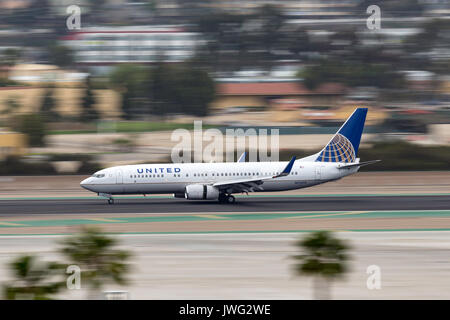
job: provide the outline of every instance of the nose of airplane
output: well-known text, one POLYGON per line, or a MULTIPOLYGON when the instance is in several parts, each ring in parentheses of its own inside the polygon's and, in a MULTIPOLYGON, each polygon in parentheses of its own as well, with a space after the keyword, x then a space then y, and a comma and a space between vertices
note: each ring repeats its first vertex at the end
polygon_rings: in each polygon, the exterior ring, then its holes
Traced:
POLYGON ((84 180, 80 182, 80 186, 85 189, 89 190, 89 188, 88 187, 90 178, 88 178, 84 179, 84 180))

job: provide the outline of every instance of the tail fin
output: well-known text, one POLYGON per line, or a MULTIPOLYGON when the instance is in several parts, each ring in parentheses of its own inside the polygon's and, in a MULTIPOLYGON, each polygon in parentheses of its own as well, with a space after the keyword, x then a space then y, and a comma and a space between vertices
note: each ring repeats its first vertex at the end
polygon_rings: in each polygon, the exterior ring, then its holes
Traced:
POLYGON ((367 113, 367 108, 357 108, 341 127, 328 144, 324 147, 315 161, 322 162, 355 162, 358 151, 361 138, 367 113))

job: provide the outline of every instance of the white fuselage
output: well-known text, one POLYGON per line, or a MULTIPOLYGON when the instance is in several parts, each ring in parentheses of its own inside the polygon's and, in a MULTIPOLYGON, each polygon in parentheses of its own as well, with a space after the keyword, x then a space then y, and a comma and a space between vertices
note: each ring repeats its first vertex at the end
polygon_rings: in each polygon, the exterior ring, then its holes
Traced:
MULTIPOLYGON (((118 166, 98 171, 92 176, 82 181, 80 186, 93 192, 104 194, 163 194, 167 193, 184 194, 186 186, 194 184, 212 185, 217 182, 232 181, 244 179, 253 179, 274 176, 280 173, 289 162, 238 162, 236 163, 200 163, 178 164, 149 164, 118 166)), ((262 181, 258 188, 250 191, 279 191, 303 188, 339 179, 343 177, 358 172, 358 167, 346 169, 338 169, 338 163, 319 162, 296 160, 289 175, 262 181)))

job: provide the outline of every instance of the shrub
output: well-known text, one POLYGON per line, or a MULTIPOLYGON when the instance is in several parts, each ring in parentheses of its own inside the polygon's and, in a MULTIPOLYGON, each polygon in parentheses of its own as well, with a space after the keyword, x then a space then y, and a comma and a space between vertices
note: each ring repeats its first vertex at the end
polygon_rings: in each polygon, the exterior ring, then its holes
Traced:
POLYGON ((13 121, 12 126, 14 130, 22 133, 26 134, 28 138, 28 142, 31 147, 40 147, 45 146, 46 125, 43 119, 40 115, 34 114, 27 114, 25 115, 21 115, 16 117, 13 121))

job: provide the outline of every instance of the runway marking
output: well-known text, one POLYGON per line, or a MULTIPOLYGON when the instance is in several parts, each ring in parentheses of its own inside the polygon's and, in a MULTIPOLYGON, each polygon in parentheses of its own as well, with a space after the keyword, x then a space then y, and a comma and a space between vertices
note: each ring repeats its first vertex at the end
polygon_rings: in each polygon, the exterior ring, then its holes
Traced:
POLYGON ((21 224, 8 222, 0 222, 0 225, 3 226, 26 226, 25 224, 21 224))
POLYGON ((235 213, 223 214, 171 215, 144 216, 126 217, 127 216, 106 218, 96 217, 89 218, 89 216, 79 219, 54 219, 26 220, 4 221, 0 223, 0 228, 17 227, 21 228, 34 227, 65 226, 72 225, 93 224, 97 223, 101 224, 116 223, 114 224, 143 223, 190 222, 197 221, 235 221, 239 220, 246 221, 266 220, 289 219, 305 219, 338 218, 348 216, 353 216, 358 219, 377 218, 423 218, 432 217, 445 218, 447 224, 450 217, 450 210, 400 210, 398 211, 359 211, 311 212, 255 213, 237 214, 235 213))
POLYGON ((311 218, 322 217, 333 216, 352 215, 358 215, 371 212, 372 211, 350 211, 352 212, 336 213, 323 214, 315 215, 302 216, 286 217, 282 217, 282 219, 294 219, 311 218))
POLYGON ((194 215, 194 216, 202 218, 218 219, 227 219, 227 217, 223 217, 215 215, 210 215, 206 214, 204 215, 194 215))
POLYGON ((107 222, 118 223, 122 223, 125 221, 121 220, 118 220, 102 218, 90 218, 86 220, 88 220, 102 222, 107 222))

